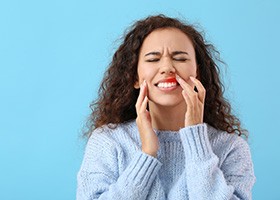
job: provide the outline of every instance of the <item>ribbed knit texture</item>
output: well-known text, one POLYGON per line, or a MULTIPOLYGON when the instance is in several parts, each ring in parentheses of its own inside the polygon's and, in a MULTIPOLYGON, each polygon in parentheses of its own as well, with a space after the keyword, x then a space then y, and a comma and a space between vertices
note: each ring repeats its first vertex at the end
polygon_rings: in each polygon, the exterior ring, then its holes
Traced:
POLYGON ((78 173, 77 200, 92 200, 96 199, 117 200, 184 200, 188 199, 193 200, 218 200, 251 199, 251 192, 255 179, 249 146, 244 139, 236 135, 219 131, 205 123, 180 129, 178 132, 174 131, 163 131, 155 130, 160 142, 160 148, 156 158, 148 155, 141 151, 141 142, 136 123, 133 121, 131 122, 118 125, 116 129, 111 129, 106 126, 96 129, 88 141, 82 165, 78 173))

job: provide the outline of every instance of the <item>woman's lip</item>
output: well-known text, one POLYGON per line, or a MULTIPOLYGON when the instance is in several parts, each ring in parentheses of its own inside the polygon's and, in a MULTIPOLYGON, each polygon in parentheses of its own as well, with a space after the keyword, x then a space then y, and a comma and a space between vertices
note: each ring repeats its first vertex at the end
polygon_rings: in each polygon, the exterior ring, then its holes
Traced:
POLYGON ((177 83, 175 86, 169 87, 163 88, 165 87, 158 87, 156 88, 162 91, 167 92, 175 90, 180 87, 179 86, 177 83))
POLYGON ((174 82, 178 84, 179 84, 176 79, 175 77, 171 77, 169 78, 163 79, 157 82, 155 85, 158 85, 160 83, 170 83, 174 82))

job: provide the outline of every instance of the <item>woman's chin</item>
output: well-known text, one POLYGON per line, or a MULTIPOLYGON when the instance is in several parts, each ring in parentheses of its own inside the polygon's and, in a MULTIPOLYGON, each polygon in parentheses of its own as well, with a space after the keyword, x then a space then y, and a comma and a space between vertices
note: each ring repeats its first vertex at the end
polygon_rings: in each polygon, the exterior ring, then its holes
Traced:
POLYGON ((149 105, 154 104, 155 106, 164 107, 172 108, 173 107, 175 108, 176 107, 180 104, 184 103, 183 97, 182 99, 174 98, 166 98, 162 99, 154 99, 156 100, 150 99, 149 104, 149 105))

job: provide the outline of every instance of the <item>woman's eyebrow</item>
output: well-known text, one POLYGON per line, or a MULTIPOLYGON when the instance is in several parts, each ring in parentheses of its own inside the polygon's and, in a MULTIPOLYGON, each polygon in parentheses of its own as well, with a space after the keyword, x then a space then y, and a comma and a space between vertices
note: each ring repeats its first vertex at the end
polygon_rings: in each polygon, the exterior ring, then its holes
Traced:
POLYGON ((146 54, 145 55, 145 56, 152 55, 160 55, 162 53, 158 52, 150 52, 146 54))
POLYGON ((185 54, 189 55, 187 52, 183 51, 174 51, 173 53, 172 51, 172 56, 174 56, 180 54, 185 54))
MULTIPOLYGON (((174 51, 174 53, 173 51, 171 55, 174 56, 180 54, 184 54, 189 55, 187 52, 183 51, 174 51)), ((161 55, 161 53, 160 52, 152 51, 154 52, 150 52, 146 54, 145 55, 145 56, 152 55, 161 55)))

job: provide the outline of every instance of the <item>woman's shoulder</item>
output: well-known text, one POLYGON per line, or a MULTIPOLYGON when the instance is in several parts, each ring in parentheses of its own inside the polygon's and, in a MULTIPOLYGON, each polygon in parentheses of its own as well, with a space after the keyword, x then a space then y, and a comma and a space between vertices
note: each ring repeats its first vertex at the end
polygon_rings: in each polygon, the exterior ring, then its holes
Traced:
POLYGON ((117 124, 107 124, 97 128, 93 131, 88 141, 90 143, 96 143, 100 144, 101 143, 107 145, 111 145, 115 143, 121 143, 122 141, 126 141, 130 139, 137 140, 138 140, 139 134, 137 134, 138 129, 134 120, 126 122, 117 124))
POLYGON ((91 137, 97 135, 109 136, 123 133, 124 132, 128 132, 135 131, 137 128, 135 120, 125 122, 116 124, 112 123, 106 124, 96 128, 97 129, 94 129, 91 135, 91 137))
POLYGON ((226 155, 234 151, 249 151, 249 146, 247 140, 240 136, 234 133, 229 133, 225 131, 219 130, 215 128, 208 124, 207 125, 208 134, 209 136, 209 140, 213 148, 214 152, 218 154, 220 153, 224 155, 226 155))
POLYGON ((122 159, 127 153, 131 149, 130 145, 131 141, 129 134, 131 129, 133 128, 133 124, 129 123, 125 123, 121 124, 110 124, 104 125, 95 129, 91 134, 87 142, 84 154, 84 158, 83 163, 81 169, 88 172, 93 171, 98 171, 102 163, 115 172, 117 172, 117 165, 118 159, 122 159))
POLYGON ((208 132, 209 138, 211 140, 214 142, 215 141, 225 142, 229 142, 231 143, 235 141, 235 142, 240 143, 247 143, 247 141, 243 138, 245 137, 240 136, 235 133, 229 133, 225 131, 217 129, 212 126, 208 124, 206 124, 208 132))

